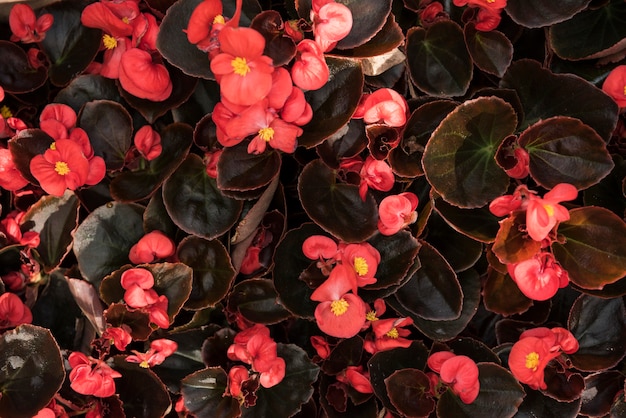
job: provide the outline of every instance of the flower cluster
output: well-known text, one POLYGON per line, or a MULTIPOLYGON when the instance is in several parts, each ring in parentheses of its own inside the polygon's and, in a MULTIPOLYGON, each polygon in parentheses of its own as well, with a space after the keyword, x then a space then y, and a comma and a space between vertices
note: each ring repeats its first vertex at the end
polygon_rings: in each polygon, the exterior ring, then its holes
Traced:
POLYGON ((531 191, 524 185, 518 186, 513 194, 502 196, 492 201, 489 208, 492 213, 497 216, 509 215, 510 219, 514 218, 515 214, 525 212, 525 228, 530 239, 539 243, 539 251, 527 259, 514 263, 507 263, 507 269, 510 275, 524 295, 534 300, 546 300, 555 295, 559 288, 565 287, 569 283, 568 274, 555 259, 549 249, 551 244, 555 239, 555 230, 560 222, 569 220, 569 210, 558 203, 575 199, 578 193, 577 189, 570 184, 562 183, 556 186, 541 198, 531 191))
POLYGON ((381 318, 387 309, 383 299, 376 299, 374 302, 374 309, 367 312, 366 317, 369 326, 371 324, 372 332, 367 335, 364 344, 364 350, 371 354, 399 347, 406 348, 410 346, 412 341, 406 338, 410 335, 411 331, 406 328, 414 323, 411 317, 398 318, 381 318))
POLYGON ((512 346, 509 356, 509 367, 514 376, 521 382, 536 390, 539 389, 546 390, 547 386, 544 380, 544 372, 546 367, 553 360, 558 360, 562 353, 568 354, 572 354, 578 351, 579 344, 575 337, 566 329, 558 327, 552 328, 541 327, 528 330, 521 334, 518 341, 512 346))
POLYGON ((314 301, 320 302, 315 309, 315 317, 319 328, 324 332, 329 335, 341 338, 348 338, 357 334, 365 324, 366 318, 366 304, 357 294, 357 288, 376 282, 375 274, 380 260, 380 254, 374 247, 367 243, 353 244, 338 243, 325 236, 315 235, 306 239, 302 246, 302 251, 306 257, 317 262, 317 264, 328 276, 324 282, 314 290, 310 298, 314 301))
POLYGON ((463 355, 457 355, 448 351, 441 351, 430 355, 427 361, 428 367, 435 373, 429 373, 429 378, 431 382, 433 396, 437 394, 436 388, 439 386, 440 382, 446 385, 466 404, 471 404, 478 396, 480 390, 479 375, 479 371, 475 362, 468 357, 463 355))
POLYGON ((72 369, 69 375, 70 385, 73 390, 81 394, 87 395, 91 395, 102 398, 112 396, 116 393, 114 378, 118 378, 122 376, 120 373, 114 370, 105 362, 101 360, 95 359, 80 352, 72 352, 69 356, 69 364, 72 369))
POLYGON ((132 268, 123 272, 121 276, 121 286, 125 291, 124 296, 124 300, 129 307, 136 309, 140 309, 148 313, 150 321, 161 328, 166 329, 170 326, 170 322, 167 310, 168 308, 168 298, 164 295, 160 295, 153 289, 154 283, 154 278, 151 272, 146 269, 140 268, 132 268))

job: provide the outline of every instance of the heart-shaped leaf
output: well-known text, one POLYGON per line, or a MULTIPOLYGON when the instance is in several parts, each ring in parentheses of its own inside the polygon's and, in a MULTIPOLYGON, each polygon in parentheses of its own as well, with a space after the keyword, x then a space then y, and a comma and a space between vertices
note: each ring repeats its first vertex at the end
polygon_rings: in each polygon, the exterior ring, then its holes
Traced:
POLYGON ((422 263, 421 268, 416 271, 406 284, 399 288, 395 294, 398 301, 408 310, 421 318, 437 321, 457 319, 461 313, 463 294, 455 273, 446 261, 437 250, 425 241, 421 241, 420 258, 422 263))
POLYGON ((136 205, 112 202, 98 208, 86 217, 76 230, 74 237, 73 249, 82 275, 97 288, 104 277, 129 262, 128 255, 130 248, 145 234, 142 225, 142 217, 143 209, 136 205))
POLYGON ((47 405, 61 387, 65 376, 62 357, 57 343, 49 330, 29 324, 25 324, 0 335, 0 415, 5 417, 26 418, 32 417, 41 409, 47 405))
POLYGON ((305 93, 306 102, 310 104, 313 111, 313 116, 311 121, 303 127, 303 133, 298 139, 298 144, 308 148, 316 146, 337 132, 349 122, 360 100, 364 81, 363 71, 359 61, 341 58, 325 57, 330 72, 330 76, 326 84, 318 90, 310 90, 305 93))
POLYGON ((28 56, 24 50, 14 43, 0 39, 0 53, 3 57, 0 63, 0 84, 6 92, 13 93, 24 93, 33 91, 44 84, 47 78, 47 72, 44 66, 39 67, 36 69, 31 66, 29 62, 28 56))
POLYGON ((303 207, 311 219, 323 228, 332 234, 347 242, 363 242, 377 231, 378 213, 378 208, 371 194, 367 194, 364 202, 359 195, 358 186, 338 183, 336 173, 319 160, 314 160, 303 169, 298 182, 298 193, 303 207))
POLYGON ((451 20, 440 20, 427 29, 416 27, 409 29, 407 36, 406 51, 408 67, 412 81, 419 89, 432 96, 439 97, 463 96, 467 91, 473 74, 473 63, 466 47, 462 29, 459 25, 451 20))
POLYGON ((480 31, 476 29, 475 24, 467 24, 464 28, 464 34, 468 50, 474 62, 478 68, 487 73, 502 77, 512 60, 513 54, 513 46, 510 40, 502 33, 496 30, 488 31, 480 31))
POLYGON ((278 295, 273 285, 271 280, 263 279, 250 279, 238 283, 232 290, 228 298, 228 307, 232 312, 237 312, 246 319, 254 323, 267 324, 275 324, 290 317, 291 313, 282 306, 278 300, 278 295))
POLYGON ((120 104, 109 100, 97 100, 85 104, 79 115, 77 125, 87 132, 95 154, 104 158, 108 170, 120 170, 124 165, 126 154, 132 143, 131 138, 133 130, 131 117, 127 110, 120 104))
POLYGON ((500 83, 500 87, 513 89, 517 92, 524 110, 524 119, 520 121, 519 129, 524 129, 542 120, 555 116, 568 116, 579 119, 598 133, 605 141, 609 139, 616 125, 618 112, 616 103, 599 89, 585 80, 577 76, 569 74, 554 74, 547 69, 542 68, 538 62, 530 59, 522 59, 511 64, 500 83))
POLYGON ((192 144, 192 129, 188 124, 174 123, 166 127, 161 133, 162 152, 158 157, 146 163, 146 167, 137 171, 123 172, 118 175, 111 181, 110 188, 112 196, 119 201, 131 202, 141 200, 152 195, 161 185, 178 167, 187 155, 192 144))
POLYGON ((22 225, 29 230, 38 232, 40 236, 40 243, 37 249, 46 273, 57 267, 71 248, 74 232, 78 225, 78 215, 79 201, 73 192, 67 190, 62 197, 51 196, 44 196, 27 211, 22 225))
POLYGON ((247 142, 243 142, 235 146, 225 148, 219 158, 217 172, 217 184, 220 190, 239 191, 246 191, 258 189, 269 184, 279 173, 281 165, 281 160, 279 152, 275 150, 271 150, 258 154, 250 154, 247 150, 247 142))
POLYGON ((513 108, 505 101, 496 97, 481 97, 463 103, 449 113, 433 133, 425 149, 422 163, 426 177, 435 190, 449 203, 464 208, 477 208, 483 206, 504 193, 509 185, 509 177, 498 165, 494 158, 499 144, 507 137, 513 133, 517 124, 517 119, 513 108))
POLYGON ((557 231, 565 237, 565 243, 553 242, 553 251, 556 258, 567 271, 572 282, 585 289, 600 289, 607 284, 613 283, 622 278, 626 273, 626 225, 624 221, 608 210, 600 207, 585 207, 570 210, 570 219, 560 224, 557 231))
MULTIPOLYGON (((389 13, 383 27, 373 37, 363 44, 354 48, 335 52, 345 56, 364 58, 372 57, 375 61, 379 57, 390 53, 404 42, 404 36, 401 28, 397 22, 393 13, 389 13)), ((394 61, 378 64, 383 66, 377 69, 375 73, 382 71, 382 68, 389 68, 394 61)), ((402 55, 397 56, 402 58, 402 55)))
POLYGON ((232 265, 226 249, 221 242, 214 240, 207 240, 201 237, 187 236, 179 245, 177 251, 178 259, 193 269, 193 283, 191 293, 185 305, 185 309, 201 309, 212 306, 221 300, 229 291, 236 274, 235 270, 232 265))
POLYGON ((573 304, 568 322, 568 328, 579 342, 579 350, 569 356, 574 367, 582 371, 597 371, 611 368, 624 358, 626 346, 626 312, 622 298, 605 299, 583 294, 573 304))
POLYGON ((185 232, 209 239, 216 238, 230 229, 236 223, 242 208, 242 202, 224 196, 218 188, 215 180, 207 175, 205 166, 200 157, 194 154, 190 154, 172 175, 165 182, 163 188, 163 199, 167 210, 174 223, 185 232))
POLYGON ((547 26, 570 19, 572 16, 585 9, 591 0, 566 0, 555 3, 547 2, 539 0, 508 0, 505 11, 516 23, 529 28, 535 28, 547 26))
POLYGON ((519 143, 529 154, 530 159, 529 168, 531 177, 540 185, 549 190, 560 183, 569 183, 582 190, 597 183, 611 171, 614 165, 605 143, 602 139, 594 130, 577 119, 566 117, 553 117, 541 121, 527 128, 519 137, 519 143))
POLYGON ((428 417, 435 407, 435 402, 431 394, 431 388, 430 381, 427 375, 420 370, 414 369, 402 369, 395 372, 390 376, 384 380, 389 398, 396 410, 405 416, 416 417, 428 417))

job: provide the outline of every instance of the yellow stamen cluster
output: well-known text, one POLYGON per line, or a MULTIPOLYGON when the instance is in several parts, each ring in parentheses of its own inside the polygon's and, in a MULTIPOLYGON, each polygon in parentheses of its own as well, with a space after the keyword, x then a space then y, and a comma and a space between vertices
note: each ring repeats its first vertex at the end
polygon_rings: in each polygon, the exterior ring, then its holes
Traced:
POLYGON ((109 50, 116 48, 118 45, 117 41, 114 37, 107 34, 104 34, 102 38, 104 47, 109 50))
POLYGON ((626 86, 625 84, 624 89, 623 91, 625 96, 626 96, 626 86))
POLYGON ((235 74, 245 77, 250 71, 250 67, 249 67, 245 58, 241 57, 236 57, 231 61, 231 65, 235 74))
POLYGON ((368 266, 367 261, 365 258, 361 257, 355 257, 353 263, 354 268, 356 272, 359 276, 363 276, 367 274, 368 272, 368 266))
POLYGON ((129 24, 130 20, 129 21, 128 17, 124 17, 120 20, 126 24, 129 24))
POLYGON ((491 3, 490 4, 495 2, 497 0, 487 0, 487 3, 491 3))
POLYGON ((140 364, 139 362, 139 366, 143 368, 148 368, 150 367, 149 364, 147 360, 143 360, 140 364))
POLYGON ((525 356, 525 367, 532 370, 532 371, 536 371, 538 367, 539 363, 539 354, 536 352, 532 352, 525 356))
POLYGON ((275 132, 273 128, 269 127, 263 127, 265 128, 261 128, 258 132, 259 137, 266 142, 270 142, 271 139, 273 139, 274 132, 275 132))
POLYGON ((52 142, 49 147, 50 150, 56 150, 56 143, 54 142, 52 142))
POLYGON ((349 305, 347 301, 346 300, 342 298, 343 299, 336 300, 331 303, 331 312, 336 316, 340 316, 346 313, 348 309, 349 305))
POLYGON ((554 215, 554 208, 553 206, 548 204, 544 204, 543 206, 547 213, 550 217, 554 215))
POLYGON ((8 106, 4 105, 1 107, 0 108, 0 116, 1 116, 5 119, 12 117, 13 115, 11 111, 8 106))
POLYGON ((55 163, 55 167, 54 169, 59 175, 63 176, 67 174, 71 171, 66 162, 58 161, 55 163))
POLYGON ((371 322, 379 320, 380 319, 376 317, 376 312, 374 311, 368 311, 366 315, 366 319, 371 322))
POLYGON ((225 20, 223 16, 221 15, 216 15, 213 21, 213 24, 224 24, 225 22, 225 20))
POLYGON ((399 337, 399 333, 397 329, 395 327, 386 333, 386 336, 393 339, 397 339, 399 337))

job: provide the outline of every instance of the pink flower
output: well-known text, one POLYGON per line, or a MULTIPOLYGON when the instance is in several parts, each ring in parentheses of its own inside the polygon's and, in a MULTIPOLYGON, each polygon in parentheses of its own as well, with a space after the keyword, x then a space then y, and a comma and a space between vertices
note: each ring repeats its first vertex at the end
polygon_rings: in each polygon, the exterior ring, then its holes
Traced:
POLYGON ((73 390, 84 395, 91 395, 102 398, 106 398, 115 394, 115 383, 113 379, 123 376, 114 370, 101 360, 96 360, 79 352, 72 352, 69 357, 69 363, 72 369, 69 375, 70 385, 73 390))
POLYGON ((516 282, 521 292, 530 299, 541 301, 549 299, 555 295, 559 288, 562 288, 568 285, 569 281, 568 273, 558 264, 551 253, 545 252, 540 252, 530 259, 522 261, 518 263, 507 264, 507 270, 512 279, 516 282))
POLYGON ((558 203, 564 201, 574 200, 578 194, 577 188, 570 184, 564 183, 559 183, 552 190, 545 194, 543 198, 538 198, 530 199, 526 211, 526 223, 528 233, 531 238, 536 241, 542 241, 556 225, 559 222, 569 220, 569 213, 567 209, 558 203))
POLYGON ((155 230, 143 236, 136 244, 131 247, 129 254, 129 260, 134 264, 151 263, 157 260, 167 258, 173 255, 175 251, 175 246, 173 241, 163 233, 161 231, 155 230))
POLYGON ((416 210, 418 203, 418 199, 415 194, 409 192, 385 197, 381 202, 379 206, 379 214, 378 229, 381 234, 388 236, 396 233, 405 227, 413 223, 417 220, 417 214, 416 210))
POLYGON ((383 123, 391 127, 401 127, 405 125, 408 108, 408 104, 404 98, 394 90, 386 88, 382 88, 375 91, 374 93, 367 95, 363 103, 363 118, 364 122, 369 124, 376 123, 383 123))
POLYGON ((21 3, 12 6, 9 16, 9 24, 12 32, 11 41, 20 41, 24 43, 33 43, 42 41, 45 37, 47 29, 48 31, 53 23, 53 17, 50 13, 43 14, 38 19, 30 5, 21 3))
POLYGON ((448 385, 453 392, 466 404, 471 404, 477 397, 480 390, 479 375, 479 371, 476 363, 467 356, 459 355, 455 355, 450 352, 443 351, 432 354, 427 361, 429 368, 439 374, 442 382, 448 385))
POLYGON ((320 336, 311 336, 310 340, 311 344, 316 351, 317 355, 322 359, 327 359, 330 355, 331 350, 330 346, 328 342, 324 337, 320 336))
POLYGON ((626 65, 619 65, 612 70, 602 84, 602 90, 614 100, 620 108, 626 108, 626 65))
POLYGON ((528 385, 533 389, 548 389, 544 379, 544 372, 545 368, 550 361, 561 354, 557 351, 550 351, 550 348, 543 339, 531 336, 521 339, 514 344, 509 354, 508 364, 512 373, 517 380, 528 385))
POLYGON ((127 348, 125 347, 132 342, 132 337, 130 334, 130 327, 124 324, 120 327, 109 327, 103 332, 102 337, 109 340, 118 350, 123 351, 127 348))
POLYGON ((313 32, 315 36, 315 41, 321 48, 323 52, 333 49, 337 43, 348 35, 352 28, 353 21, 350 9, 346 6, 333 0, 313 0, 310 18, 313 23, 313 32))
POLYGON ((367 394, 374 392, 370 380, 368 372, 363 370, 363 366, 348 366, 345 370, 337 375, 337 380, 341 382, 349 385, 354 388, 358 392, 367 394))
POLYGON ((147 368, 162 364, 164 360, 175 352, 178 347, 176 342, 168 339, 159 339, 151 341, 150 348, 146 353, 143 353, 133 350, 134 355, 130 355, 126 357, 126 362, 138 363, 140 367, 147 368))
POLYGON ((265 46, 265 40, 261 34, 252 28, 238 28, 226 27, 218 34, 221 52, 211 60, 210 66, 220 85, 221 94, 229 101, 238 105, 248 106, 258 103, 268 95, 272 87, 272 74, 274 70, 271 59, 263 54, 265 46))
POLYGON ((24 178, 16 167, 10 150, 4 148, 0 148, 0 187, 4 188, 5 190, 14 191, 21 189, 27 185, 28 181, 24 178))
POLYGON ((228 377, 228 384, 227 393, 231 396, 237 398, 243 398, 241 387, 244 382, 249 379, 249 372, 247 368, 243 366, 234 366, 229 370, 228 377))
POLYGON ((144 125, 135 133, 134 140, 135 146, 139 152, 146 160, 150 161, 158 157, 162 153, 161 137, 158 132, 153 129, 150 125, 144 125))
POLYGON ((305 39, 300 42, 297 46, 297 53, 295 61, 291 69, 291 75, 294 84, 303 90, 316 90, 324 86, 329 79, 330 73, 324 57, 323 52, 318 44, 314 41, 305 39))
POLYGON ((32 322, 32 314, 30 310, 22 301, 18 296, 9 292, 7 292, 0 295, 0 329, 12 328, 22 324, 28 323, 28 324, 32 322))
POLYGON ((338 249, 336 242, 332 239, 328 237, 320 235, 309 236, 303 243, 302 248, 303 254, 308 258, 312 260, 325 259, 333 259, 337 255, 338 249))
POLYGON ((361 181, 359 187, 359 193, 362 200, 365 201, 365 199, 368 187, 371 188, 382 191, 390 191, 395 182, 395 178, 391 169, 387 163, 381 160, 375 160, 372 156, 368 155, 360 171, 361 181))

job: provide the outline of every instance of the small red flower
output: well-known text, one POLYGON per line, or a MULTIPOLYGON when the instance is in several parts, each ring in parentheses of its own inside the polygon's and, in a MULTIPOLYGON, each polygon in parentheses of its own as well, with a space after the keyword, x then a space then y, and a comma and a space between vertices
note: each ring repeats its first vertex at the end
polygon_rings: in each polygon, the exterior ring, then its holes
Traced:
POLYGON ((129 327, 123 323, 121 327, 109 327, 103 332, 102 337, 109 340, 118 350, 123 351, 127 348, 125 347, 132 342, 132 337, 130 334, 130 327, 129 327))
POLYGON ((324 337, 320 336, 311 336, 310 340, 311 344, 316 351, 317 355, 322 359, 327 359, 330 355, 331 350, 330 346, 328 342, 324 337))
POLYGON ((513 345, 510 353, 508 362, 510 370, 517 380, 528 385, 533 389, 540 389, 545 390, 547 386, 544 380, 544 372, 545 368, 550 361, 561 354, 557 351, 550 351, 550 348, 543 339, 531 336, 521 339, 513 345))
POLYGON ((381 260, 381 256, 377 249, 368 243, 361 243, 357 244, 352 244, 342 245, 340 249, 342 266, 347 266, 350 273, 354 275, 354 284, 352 288, 353 293, 357 294, 357 287, 362 287, 377 282, 375 275, 379 264, 381 260))
POLYGON ((120 60, 119 73, 119 81, 123 89, 136 97, 153 101, 163 101, 169 97, 172 91, 173 86, 170 78, 169 73, 163 64, 153 62, 153 58, 149 52, 136 48, 131 48, 124 52, 120 60))
POLYGON ((405 125, 408 108, 408 105, 405 99, 393 89, 383 88, 375 91, 374 93, 367 95, 363 103, 363 118, 364 122, 369 124, 376 123, 383 123, 391 127, 401 127, 405 125))
POLYGON ((363 370, 363 366, 348 366, 345 370, 337 375, 337 380, 341 382, 349 385, 354 388, 358 392, 367 394, 374 392, 370 380, 368 372, 363 370))
POLYGON ((303 90, 316 90, 325 85, 329 78, 330 72, 324 57, 323 52, 318 44, 314 41, 306 39, 300 42, 297 46, 297 53, 296 58, 291 70, 292 79, 294 84, 303 90))
POLYGON ((365 350, 372 354, 380 351, 384 351, 399 347, 406 348, 410 346, 412 341, 405 338, 410 335, 411 331, 403 327, 413 324, 412 318, 389 318, 387 319, 381 319, 371 322, 372 329, 374 333, 374 339, 367 339, 364 346, 365 350))
POLYGON ((313 32, 315 37, 315 41, 321 48, 323 52, 333 49, 337 43, 348 35, 352 28, 353 21, 351 12, 349 8, 343 4, 335 2, 334 0, 313 0, 310 16, 313 26, 313 32))
POLYGON ((309 236, 303 243, 302 248, 303 253, 308 259, 315 260, 334 259, 338 251, 337 243, 332 239, 326 236, 320 235, 309 236))
POLYGON ((626 65, 619 65, 612 70, 602 84, 602 90, 614 100, 620 108, 626 108, 626 65))
POLYGON ((102 398, 106 398, 115 394, 115 383, 113 379, 123 376, 120 373, 114 370, 101 360, 96 360, 79 352, 72 352, 69 357, 69 363, 72 369, 69 375, 70 385, 73 390, 84 395, 91 395, 102 398))
POLYGON ((144 125, 135 133, 134 140, 135 146, 139 152, 146 160, 150 161, 158 157, 162 151, 161 138, 160 134, 149 125, 144 125))
POLYGON ((168 339, 159 339, 151 341, 150 348, 146 353, 143 353, 133 350, 134 355, 130 355, 126 357, 126 362, 138 363, 140 367, 147 368, 162 364, 164 360, 175 352, 178 347, 177 343, 168 339))
POLYGON ((228 384, 227 393, 231 396, 237 398, 243 398, 241 387, 243 382, 249 379, 249 372, 247 368, 243 366, 234 366, 229 370, 228 377, 228 384))
POLYGON ((167 258, 173 255, 175 251, 175 246, 173 241, 163 233, 161 231, 155 230, 143 236, 136 244, 131 247, 129 254, 129 260, 134 264, 151 263, 157 260, 167 258))
POLYGON ((229 101, 237 105, 250 106, 263 100, 269 93, 272 87, 272 74, 274 70, 271 59, 263 54, 265 46, 265 39, 259 32, 250 28, 238 28, 226 27, 218 34, 221 52, 212 59, 210 64, 211 70, 215 75, 220 85, 221 94, 229 101))
POLYGON ((505 8, 507 4, 507 0, 453 0, 454 5, 460 7, 467 5, 471 7, 478 7, 485 8, 491 10, 500 10, 505 8))
POLYGON ((42 155, 37 155, 30 161, 30 169, 32 174, 39 182, 44 191, 52 195, 58 196, 62 196, 66 189, 75 190, 87 183, 89 172, 89 162, 82 152, 80 145, 68 139, 59 139, 53 143, 53 146, 42 155))
POLYGON ((0 329, 12 328, 22 324, 28 323, 29 325, 32 321, 32 314, 30 310, 22 301, 18 296, 9 292, 7 292, 0 295, 0 329))
POLYGON ((439 374, 442 382, 448 385, 453 392, 461 399, 461 401, 467 404, 474 402, 480 392, 479 371, 476 363, 467 356, 459 355, 454 355, 452 352, 442 351, 433 354, 428 358, 427 363, 430 369, 439 374))
POLYGON ((87 5, 83 10, 81 16, 81 23, 87 27, 100 29, 114 38, 125 37, 132 35, 133 31, 132 23, 140 14, 138 3, 131 0, 114 2, 112 1, 105 1, 97 2, 87 5))
POLYGON ((13 191, 21 189, 27 185, 28 181, 24 178, 16 167, 10 150, 4 148, 0 148, 0 187, 6 190, 13 191))
POLYGON ((33 43, 42 41, 45 37, 47 29, 48 31, 53 23, 53 16, 48 13, 44 14, 37 18, 31 6, 27 4, 19 3, 12 7, 9 16, 9 24, 12 32, 11 41, 20 41, 24 43, 33 43))
POLYGON ((395 182, 395 178, 391 169, 385 161, 374 159, 372 156, 368 155, 360 171, 361 181, 359 187, 359 193, 362 200, 365 201, 365 199, 368 187, 371 188, 382 191, 390 191, 395 182))
POLYGON ((556 225, 559 222, 569 220, 569 212, 564 206, 557 204, 560 202, 574 200, 578 194, 576 187, 570 184, 564 183, 558 184, 541 198, 530 199, 526 209, 526 225, 529 236, 536 241, 542 241, 556 225))
POLYGON ((530 299, 541 301, 549 299, 557 293, 558 289, 567 286, 569 282, 569 277, 567 272, 556 261, 551 253, 545 252, 540 252, 530 259, 517 263, 507 264, 507 270, 512 279, 516 282, 521 292, 530 299))
POLYGON ((413 223, 417 220, 417 214, 416 210, 418 203, 418 199, 416 195, 409 192, 388 196, 383 199, 379 205, 379 214, 378 229, 381 234, 388 236, 396 233, 405 227, 413 223))

